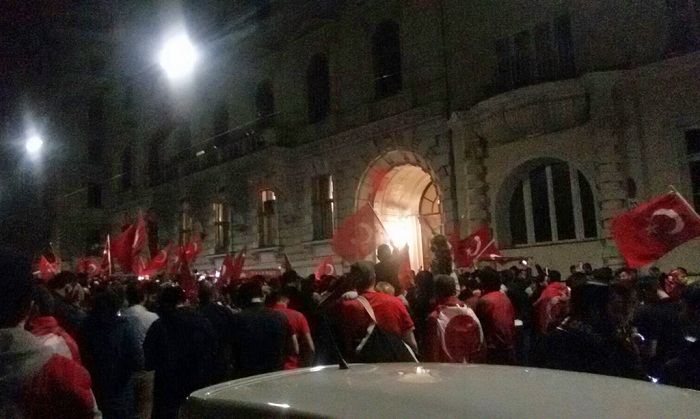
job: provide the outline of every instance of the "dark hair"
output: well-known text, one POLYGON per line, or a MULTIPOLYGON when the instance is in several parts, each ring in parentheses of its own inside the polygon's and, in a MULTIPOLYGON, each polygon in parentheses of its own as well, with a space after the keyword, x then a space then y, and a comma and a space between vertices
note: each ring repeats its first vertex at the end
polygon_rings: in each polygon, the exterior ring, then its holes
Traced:
POLYGON ((214 294, 213 284, 207 281, 203 281, 199 283, 198 290, 198 296, 200 304, 207 304, 211 302, 213 298, 214 294))
POLYGON ((126 288, 126 299, 130 307, 131 306, 141 303, 145 298, 144 293, 142 288, 139 284, 135 283, 129 283, 126 288))
POLYGON ((387 261, 391 256, 392 255, 390 246, 386 244, 382 244, 378 246, 377 251, 377 257, 381 263, 382 260, 383 261, 387 261))
POLYGON ((40 317, 48 317, 54 315, 55 303, 54 299, 51 293, 45 286, 41 285, 34 285, 32 292, 32 299, 34 303, 38 310, 40 317))
POLYGON ((174 312, 178 304, 183 304, 186 300, 185 292, 179 286, 173 286, 164 288, 160 296, 159 301, 159 306, 160 314, 166 314, 174 312))
POLYGON ((576 318, 582 320, 597 320, 604 316, 606 308, 611 292, 610 286, 606 285, 590 284, 587 283, 577 287, 573 287, 571 291, 571 297, 570 301, 571 315, 576 318))
POLYGON ((435 298, 444 298, 456 295, 457 291, 455 285, 455 280, 451 276, 444 274, 439 274, 434 277, 435 287, 435 298))
POLYGON ((108 287, 100 291, 95 296, 93 302, 93 313, 104 316, 116 316, 121 306, 122 301, 115 289, 108 287))
POLYGON ((499 271, 499 274, 503 283, 507 283, 513 281, 514 281, 515 277, 514 273, 509 269, 499 271))
POLYGON ((0 294, 0 327, 14 327, 20 322, 26 313, 25 312, 29 307, 31 300, 31 263, 29 259, 13 252, 0 251, 0 283, 2 287, 0 294))
POLYGON ((263 293, 262 286, 260 282, 251 280, 242 284, 238 290, 238 307, 248 307, 252 305, 252 300, 258 298, 262 299, 263 293))
POLYGON ((350 274, 353 280, 355 287, 358 292, 361 292, 375 285, 375 273, 373 264, 368 261, 359 261, 351 265, 350 274))
POLYGON ((493 268, 487 267, 478 271, 478 276, 482 285, 482 289, 487 292, 496 291, 500 290, 501 282, 498 274, 493 268))
POLYGON ((549 270, 549 280, 552 282, 561 282, 561 279, 562 277, 560 272, 555 270, 549 270))
POLYGON ((582 272, 576 272, 569 276, 569 277, 566 281, 566 285, 571 288, 575 287, 580 286, 586 283, 588 279, 586 275, 582 272))
POLYGON ((277 303, 285 299, 289 300, 293 297, 299 294, 295 288, 291 287, 283 287, 278 290, 272 292, 268 298, 268 301, 273 304, 277 303))

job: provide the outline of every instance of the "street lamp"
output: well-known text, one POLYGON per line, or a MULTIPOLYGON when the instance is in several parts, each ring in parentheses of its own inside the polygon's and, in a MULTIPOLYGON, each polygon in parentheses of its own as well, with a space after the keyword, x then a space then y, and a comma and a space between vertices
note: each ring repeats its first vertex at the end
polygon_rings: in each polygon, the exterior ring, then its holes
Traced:
POLYGON ((191 42, 186 34, 181 34, 170 39, 166 42, 159 56, 159 62, 168 77, 172 80, 176 80, 181 79, 191 74, 198 58, 197 50, 191 42))
POLYGON ((28 138, 25 146, 28 153, 33 156, 39 152, 43 145, 43 141, 39 135, 33 135, 28 138))

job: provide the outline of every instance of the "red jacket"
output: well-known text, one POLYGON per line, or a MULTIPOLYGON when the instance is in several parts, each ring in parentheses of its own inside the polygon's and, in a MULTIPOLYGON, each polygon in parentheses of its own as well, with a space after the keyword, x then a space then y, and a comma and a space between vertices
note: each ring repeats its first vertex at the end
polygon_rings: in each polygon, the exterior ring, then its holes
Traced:
POLYGON ((476 313, 481 323, 483 329, 486 346, 490 349, 497 350, 510 350, 514 349, 516 344, 515 327, 515 314, 513 306, 509 299, 503 292, 497 291, 493 291, 481 296, 477 304, 476 313))
POLYGON ((0 417, 38 418, 42 417, 63 418, 93 418, 97 412, 91 388, 91 382, 89 374, 84 368, 68 358, 55 354, 28 331, 16 327, 0 329, 0 417))
POLYGON ((40 317, 30 320, 27 324, 27 328, 31 333, 40 338, 44 344, 51 346, 49 342, 55 340, 57 340, 65 344, 70 354, 70 358, 76 362, 82 365, 79 349, 77 344, 73 338, 62 328, 58 324, 56 318, 47 316, 48 317, 40 317))

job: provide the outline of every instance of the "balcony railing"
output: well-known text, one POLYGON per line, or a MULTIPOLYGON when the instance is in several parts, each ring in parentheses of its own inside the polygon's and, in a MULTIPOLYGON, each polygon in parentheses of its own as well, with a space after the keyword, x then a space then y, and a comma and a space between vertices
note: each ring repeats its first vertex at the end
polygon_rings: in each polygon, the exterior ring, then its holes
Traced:
POLYGON ((269 145, 264 132, 259 130, 240 133, 233 132, 230 138, 210 144, 201 150, 191 149, 186 153, 166 163, 162 169, 149 172, 150 186, 157 186, 207 169, 264 149, 269 145))

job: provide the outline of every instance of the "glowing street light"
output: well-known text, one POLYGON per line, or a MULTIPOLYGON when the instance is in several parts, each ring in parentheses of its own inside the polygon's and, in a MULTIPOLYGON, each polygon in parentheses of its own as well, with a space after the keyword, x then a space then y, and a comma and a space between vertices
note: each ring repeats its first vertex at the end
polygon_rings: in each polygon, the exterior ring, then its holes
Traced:
POLYGON ((198 55, 197 50, 186 35, 182 34, 168 40, 164 46, 159 57, 159 62, 170 79, 174 80, 181 79, 191 74, 198 59, 198 55))
POLYGON ((35 155, 39 152, 43 145, 43 141, 40 136, 36 135, 34 135, 28 138, 25 146, 27 151, 30 155, 35 155))

